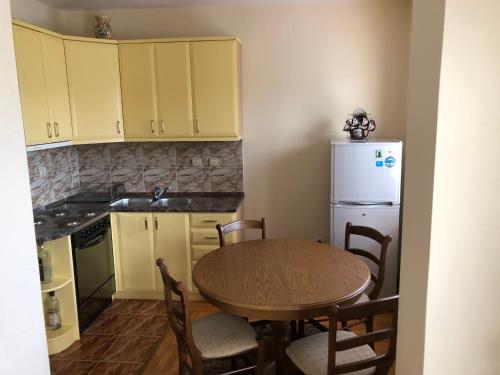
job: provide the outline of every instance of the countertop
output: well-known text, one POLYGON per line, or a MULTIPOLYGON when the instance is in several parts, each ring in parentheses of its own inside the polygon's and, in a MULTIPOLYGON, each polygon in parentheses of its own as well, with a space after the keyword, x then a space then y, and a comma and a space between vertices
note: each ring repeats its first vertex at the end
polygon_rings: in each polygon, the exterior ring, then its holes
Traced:
POLYGON ((114 198, 110 194, 102 193, 82 193, 67 198, 39 209, 34 210, 36 239, 40 242, 50 241, 70 235, 113 212, 183 212, 187 213, 204 212, 222 213, 227 212, 236 212, 244 199, 244 193, 167 193, 161 198, 190 198, 190 204, 172 207, 152 207, 150 203, 131 206, 110 206, 110 204, 120 199, 129 198, 151 198, 151 194, 134 193, 124 194, 114 198), (74 224, 67 227, 67 223, 74 224))

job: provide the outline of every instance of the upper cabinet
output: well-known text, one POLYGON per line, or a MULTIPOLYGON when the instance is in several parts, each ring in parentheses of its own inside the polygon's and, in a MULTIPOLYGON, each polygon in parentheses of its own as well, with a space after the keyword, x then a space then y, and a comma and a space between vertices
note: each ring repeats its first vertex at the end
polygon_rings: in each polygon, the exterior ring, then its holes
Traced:
POLYGON ((126 139, 167 139, 189 137, 193 137, 193 125, 189 52, 189 43, 185 42, 170 43, 119 44, 121 76, 125 134, 126 139))
POLYGON ((62 39, 20 26, 14 24, 13 29, 18 76, 26 144, 33 145, 72 140, 72 124, 71 120, 65 57, 63 41, 62 39))
POLYGON ((70 140, 76 143, 94 143, 161 140, 170 141, 228 141, 241 139, 240 54, 240 45, 238 39, 221 37, 211 38, 189 38, 117 41, 65 36, 14 20, 14 39, 26 141, 29 146, 70 140))
POLYGON ((68 40, 64 40, 72 117, 73 121, 73 134, 75 143, 113 142, 123 140, 123 128, 119 65, 118 54, 118 45, 109 43, 68 40))
POLYGON ((120 67, 124 113, 125 138, 131 140, 165 139, 180 140, 234 140, 240 138, 239 103, 239 43, 235 40, 218 41, 135 43, 119 43, 120 67))
POLYGON ((236 40, 227 41, 203 41, 191 43, 191 64, 193 87, 193 98, 195 118, 194 119, 196 135, 200 137, 237 137, 239 132, 239 46, 236 40))

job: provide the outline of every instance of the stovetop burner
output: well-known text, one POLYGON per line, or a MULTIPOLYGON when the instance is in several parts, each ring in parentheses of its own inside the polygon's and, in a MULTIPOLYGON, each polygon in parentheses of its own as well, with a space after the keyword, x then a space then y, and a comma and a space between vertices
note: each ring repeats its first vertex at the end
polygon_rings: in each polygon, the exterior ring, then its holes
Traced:
POLYGON ((67 210, 55 210, 51 212, 50 215, 54 217, 63 217, 67 216, 68 212, 67 210))
POLYGON ((39 217, 35 217, 34 220, 34 224, 35 226, 39 226, 47 223, 47 220, 45 218, 39 217))
POLYGON ((78 221, 69 221, 71 222, 62 223, 61 225, 65 227, 75 227, 77 226, 82 222, 78 221))

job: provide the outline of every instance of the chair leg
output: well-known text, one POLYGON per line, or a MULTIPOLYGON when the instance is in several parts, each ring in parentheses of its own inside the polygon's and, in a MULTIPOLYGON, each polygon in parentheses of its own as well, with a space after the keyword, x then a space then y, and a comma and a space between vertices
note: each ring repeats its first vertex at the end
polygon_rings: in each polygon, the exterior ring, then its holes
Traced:
POLYGON ((265 367, 265 345, 263 340, 258 340, 257 342, 258 344, 257 351, 256 368, 256 372, 255 370, 256 375, 263 375, 265 367))
POLYGON ((298 338, 303 338, 304 336, 305 321, 303 320, 299 320, 298 323, 298 329, 297 334, 298 338))
MULTIPOLYGON (((372 317, 368 317, 365 322, 366 328, 366 333, 374 332, 373 331, 373 326, 374 324, 373 319, 373 315, 372 317)), ((374 349, 375 351, 375 347, 374 343, 370 343, 372 344, 369 344, 373 351, 374 349)))
POLYGON ((294 321, 290 321, 290 333, 291 339, 292 341, 297 339, 298 338, 297 333, 297 321, 293 320, 294 321))

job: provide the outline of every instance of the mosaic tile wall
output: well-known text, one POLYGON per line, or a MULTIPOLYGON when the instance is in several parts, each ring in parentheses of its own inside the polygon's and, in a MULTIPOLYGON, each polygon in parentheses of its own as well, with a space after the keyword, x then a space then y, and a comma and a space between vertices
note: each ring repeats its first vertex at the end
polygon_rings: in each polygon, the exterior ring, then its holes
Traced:
POLYGON ((49 150, 28 152, 28 157, 32 195, 34 207, 40 207, 81 191, 88 192, 108 192, 114 184, 123 183, 127 192, 151 192, 156 185, 171 186, 173 191, 184 192, 232 192, 243 191, 243 170, 242 141, 237 142, 160 142, 138 143, 119 143, 71 146, 49 150), (201 166, 193 165, 196 160, 201 161, 201 166))

